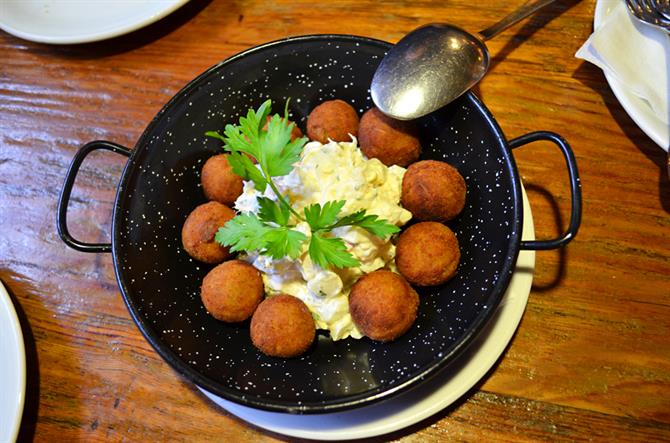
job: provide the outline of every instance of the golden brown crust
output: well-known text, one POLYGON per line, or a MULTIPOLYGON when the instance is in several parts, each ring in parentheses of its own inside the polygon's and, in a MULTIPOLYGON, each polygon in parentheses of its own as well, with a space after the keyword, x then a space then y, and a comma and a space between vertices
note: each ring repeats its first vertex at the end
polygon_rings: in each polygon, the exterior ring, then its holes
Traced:
POLYGON ((414 218, 424 221, 434 221, 445 222, 453 219, 462 211, 465 205, 466 193, 466 182, 456 168, 442 161, 424 160, 411 164, 408 168, 403 178, 402 186, 401 205, 411 212, 414 218))
POLYGON ((420 286, 429 286, 442 284, 450 279, 455 275, 460 259, 460 248, 455 234, 445 225, 435 222, 420 222, 409 227, 399 236, 396 248, 396 264, 400 273, 411 283, 420 286))
POLYGON ((374 340, 386 342, 394 340, 408 331, 416 319, 419 300, 418 295, 402 276, 393 272, 385 270, 377 270, 362 277, 355 283, 349 295, 349 308, 352 319, 361 333, 374 340))
POLYGON ((360 120, 358 141, 362 151, 368 158, 377 158, 387 166, 396 165, 405 167, 418 159, 421 153, 421 148, 414 122, 395 120, 385 115, 374 106, 364 113, 360 120))
POLYGON ((181 234, 183 247, 190 256, 197 260, 211 264, 220 263, 231 256, 229 249, 218 244, 215 240, 215 235, 219 228, 235 216, 235 212, 228 207, 215 201, 213 201, 200 205, 191 212, 184 223, 181 234))
POLYGON ((341 100, 337 99, 323 102, 312 110, 308 117, 307 124, 307 133, 310 140, 318 141, 325 144, 329 139, 339 142, 345 142, 350 141, 350 134, 357 137, 359 124, 359 118, 355 109, 351 105, 341 100))
POLYGON ((208 312, 216 319, 227 322, 240 322, 250 318, 261 301, 264 293, 264 287, 260 272, 249 263, 239 260, 230 260, 218 265, 209 272, 203 280, 201 288, 201 298, 208 312))
POLYGON ((228 161, 229 154, 219 154, 211 157, 204 163, 201 173, 201 182, 205 196, 209 200, 213 200, 231 207, 237 198, 242 194, 243 188, 243 179, 233 171, 228 161))
POLYGON ((297 356, 305 352, 313 343, 315 336, 315 324, 309 309, 301 300, 293 296, 285 294, 279 294, 265 299, 258 307, 251 320, 251 338, 254 345, 265 354, 270 356, 288 358, 297 356))

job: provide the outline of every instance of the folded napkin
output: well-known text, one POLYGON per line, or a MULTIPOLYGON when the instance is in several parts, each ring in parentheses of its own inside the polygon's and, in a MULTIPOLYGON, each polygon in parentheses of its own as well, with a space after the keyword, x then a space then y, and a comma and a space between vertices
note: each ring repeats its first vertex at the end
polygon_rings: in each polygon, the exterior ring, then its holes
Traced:
POLYGON ((607 8, 611 8, 609 13, 581 48, 577 51, 576 56, 594 64, 618 80, 620 84, 627 88, 635 95, 645 100, 658 118, 663 122, 670 124, 669 102, 670 84, 670 35, 662 30, 640 22, 631 16, 624 1, 607 0, 607 8))

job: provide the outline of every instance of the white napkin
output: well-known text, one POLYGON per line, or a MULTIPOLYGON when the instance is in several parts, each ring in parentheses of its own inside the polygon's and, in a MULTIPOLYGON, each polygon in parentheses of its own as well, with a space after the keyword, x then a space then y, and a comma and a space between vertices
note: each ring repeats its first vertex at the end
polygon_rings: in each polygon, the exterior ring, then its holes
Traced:
POLYGON ((641 23, 630 15, 624 1, 607 0, 607 7, 612 9, 595 31, 577 52, 576 56, 594 64, 613 76, 634 94, 647 102, 656 116, 663 122, 670 124, 669 104, 670 36, 663 30, 641 23))

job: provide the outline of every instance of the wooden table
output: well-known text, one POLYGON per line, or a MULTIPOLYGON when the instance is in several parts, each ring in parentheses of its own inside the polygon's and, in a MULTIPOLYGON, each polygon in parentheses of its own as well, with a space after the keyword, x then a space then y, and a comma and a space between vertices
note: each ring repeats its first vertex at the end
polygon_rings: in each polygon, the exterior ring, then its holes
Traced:
MULTIPOLYGON (((55 46, 26 42, 0 31, 0 278, 13 297, 23 323, 28 365, 27 397, 20 440, 51 441, 270 441, 286 439, 248 424, 218 408, 164 362, 140 335, 123 303, 116 284, 111 256, 79 253, 66 247, 55 230, 56 202, 69 161, 83 142, 104 138, 131 147, 162 105, 192 78, 219 61, 254 45, 288 36, 313 33, 348 33, 395 41, 422 22, 448 21, 476 31, 513 9, 516 2, 489 0, 475 6, 464 0, 441 2, 415 1, 256 1, 194 0, 170 17, 132 34, 95 44, 55 46)), ((664 167, 665 153, 636 126, 616 100, 599 69, 573 56, 591 32, 595 1, 560 1, 490 41, 493 69, 476 90, 509 138, 540 129, 558 132, 573 145, 581 173, 584 199, 583 222, 578 237, 563 250, 538 252, 533 287, 523 320, 507 351, 489 374, 458 402, 429 419, 385 437, 406 441, 577 440, 618 441, 670 441, 670 184, 664 167)), ((514 152, 532 205, 537 237, 556 236, 567 224, 570 199, 563 159, 550 144, 539 143, 533 148, 514 152)), ((109 239, 111 210, 124 160, 117 156, 95 154, 80 175, 70 208, 71 227, 77 236, 101 243, 109 239)))

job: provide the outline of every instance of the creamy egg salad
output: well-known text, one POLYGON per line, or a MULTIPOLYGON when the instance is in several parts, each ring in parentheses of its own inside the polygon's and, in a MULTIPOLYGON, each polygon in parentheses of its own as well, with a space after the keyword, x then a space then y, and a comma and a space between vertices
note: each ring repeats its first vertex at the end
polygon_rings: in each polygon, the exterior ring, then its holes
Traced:
MULTIPOLYGON (((358 148, 356 139, 352 137, 352 142, 307 143, 304 147, 299 161, 289 175, 274 178, 275 183, 281 193, 290 199, 291 203, 298 212, 311 204, 339 200, 347 200, 341 214, 345 215, 364 209, 369 214, 374 214, 397 226, 403 226, 411 217, 411 213, 400 206, 401 186, 405 169, 395 165, 388 167, 376 159, 367 159, 358 148)), ((329 330, 332 339, 337 340, 349 337, 362 338, 361 334, 354 324, 349 313, 348 295, 352 285, 362 275, 384 267, 394 269, 395 247, 389 239, 382 239, 361 228, 353 226, 346 226, 333 229, 333 234, 343 239, 348 246, 348 250, 361 264, 357 267, 324 269, 313 263, 307 251, 306 243, 300 256, 294 260, 287 257, 276 259, 256 253, 247 254, 242 256, 262 272, 267 294, 286 293, 298 297, 306 304, 312 313, 317 328, 329 330)), ((245 181, 242 195, 235 201, 235 209, 241 212, 257 213, 259 209, 258 197, 277 199, 269 186, 263 194, 255 189, 253 181, 245 181)), ((301 222, 295 228, 310 237, 310 229, 307 223, 301 222)))

